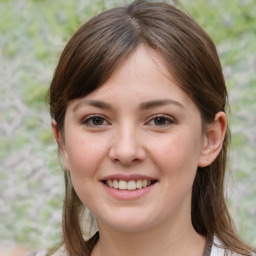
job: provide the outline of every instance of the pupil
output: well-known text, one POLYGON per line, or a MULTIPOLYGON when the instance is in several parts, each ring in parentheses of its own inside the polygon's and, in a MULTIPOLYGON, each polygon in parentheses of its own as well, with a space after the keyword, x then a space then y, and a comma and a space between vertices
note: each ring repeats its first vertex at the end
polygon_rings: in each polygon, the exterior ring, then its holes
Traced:
POLYGON ((155 124, 158 125, 164 125, 165 123, 165 118, 161 117, 157 117, 155 120, 155 124))
POLYGON ((93 119, 93 124, 96 125, 102 125, 103 123, 103 119, 99 117, 97 117, 93 119))

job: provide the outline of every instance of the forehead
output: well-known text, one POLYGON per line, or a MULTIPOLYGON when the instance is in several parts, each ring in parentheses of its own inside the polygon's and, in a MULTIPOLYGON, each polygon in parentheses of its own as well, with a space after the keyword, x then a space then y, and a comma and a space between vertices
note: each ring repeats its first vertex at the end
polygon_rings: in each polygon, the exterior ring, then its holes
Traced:
MULTIPOLYGON (((112 91, 116 85, 120 89, 125 87, 126 85, 136 81, 138 91, 140 88, 142 89, 147 87, 149 89, 150 85, 154 83, 158 88, 159 91, 164 90, 161 87, 160 81, 164 82, 163 81, 163 77, 166 83, 175 83, 175 82, 167 68, 164 60, 161 54, 155 50, 142 44, 120 62, 111 74, 109 78, 100 86, 94 91, 104 93, 109 92, 111 86, 112 91)), ((126 86, 127 92, 131 91, 131 86, 126 86)), ((93 94, 94 92, 90 93, 93 94)))
POLYGON ((138 97, 143 96, 148 96, 153 93, 155 97, 165 95, 169 93, 175 94, 175 91, 183 92, 174 80, 171 75, 168 71, 163 58, 161 54, 155 50, 143 45, 138 46, 132 53, 121 62, 113 72, 107 81, 105 81, 101 87, 94 91, 91 95, 96 94, 104 96, 102 97, 107 97, 107 95, 112 93, 116 90, 121 91, 128 97, 129 94, 135 94, 134 96, 138 97))
POLYGON ((189 96, 179 87, 167 70, 162 55, 153 49, 145 46, 141 45, 118 65, 107 81, 106 81, 98 88, 91 93, 81 99, 78 99, 77 102, 86 100, 89 105, 106 106, 110 109, 110 105, 122 105, 123 103, 127 104, 131 102, 135 105, 140 106, 145 102, 152 101, 155 106, 160 104, 154 104, 157 102, 177 102, 177 105, 193 105, 193 103, 189 96), (97 103, 92 103, 92 100, 97 100, 97 103))

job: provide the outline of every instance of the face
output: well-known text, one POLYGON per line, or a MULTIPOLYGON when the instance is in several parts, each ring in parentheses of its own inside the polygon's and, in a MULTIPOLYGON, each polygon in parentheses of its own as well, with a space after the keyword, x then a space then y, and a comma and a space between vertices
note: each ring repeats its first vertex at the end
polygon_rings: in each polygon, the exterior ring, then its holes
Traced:
POLYGON ((202 122, 199 110, 187 94, 176 85, 168 75, 160 55, 154 50, 141 46, 122 62, 111 76, 102 86, 85 97, 71 101, 67 107, 61 151, 67 168, 70 172, 73 185, 77 194, 81 200, 95 215, 99 225, 117 230, 130 231, 140 231, 169 224, 185 224, 190 221, 191 195, 193 181, 198 167, 202 158, 202 150, 204 142, 204 137, 202 133, 202 122))

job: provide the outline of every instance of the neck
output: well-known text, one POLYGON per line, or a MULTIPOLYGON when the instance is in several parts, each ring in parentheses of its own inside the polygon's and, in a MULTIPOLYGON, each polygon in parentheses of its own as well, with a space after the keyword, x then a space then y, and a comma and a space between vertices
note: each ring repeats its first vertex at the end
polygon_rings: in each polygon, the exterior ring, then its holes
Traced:
POLYGON ((200 236, 194 229, 190 222, 190 225, 184 224, 182 228, 176 223, 172 223, 171 228, 167 225, 156 227, 146 231, 130 232, 117 231, 110 228, 102 227, 99 223, 100 238, 93 251, 92 256, 120 256, 118 255, 126 256, 130 255, 137 256, 154 256, 156 255, 167 256, 171 255, 176 256, 190 255, 191 256, 202 256, 204 251, 206 241, 205 237, 200 236))

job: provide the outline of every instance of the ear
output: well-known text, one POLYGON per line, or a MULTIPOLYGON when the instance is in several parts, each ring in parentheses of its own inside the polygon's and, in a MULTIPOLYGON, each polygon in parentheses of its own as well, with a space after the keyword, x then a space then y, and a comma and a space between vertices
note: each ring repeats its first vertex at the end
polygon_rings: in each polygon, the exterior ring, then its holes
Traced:
POLYGON ((65 167, 68 171, 70 169, 69 166, 68 155, 66 149, 65 142, 63 136, 58 129, 57 124, 58 123, 54 120, 53 119, 51 123, 52 127, 53 133, 56 141, 58 145, 59 151, 61 154, 63 160, 64 160, 65 167))
POLYGON ((216 114, 213 123, 207 125, 207 130, 205 135, 204 136, 201 152, 198 165, 200 167, 204 167, 208 166, 216 159, 220 152, 221 151, 226 132, 227 126, 227 121, 225 113, 221 111, 216 114))

